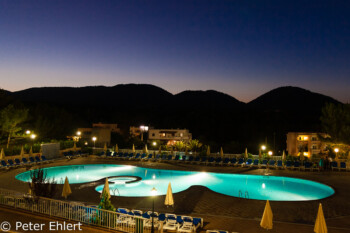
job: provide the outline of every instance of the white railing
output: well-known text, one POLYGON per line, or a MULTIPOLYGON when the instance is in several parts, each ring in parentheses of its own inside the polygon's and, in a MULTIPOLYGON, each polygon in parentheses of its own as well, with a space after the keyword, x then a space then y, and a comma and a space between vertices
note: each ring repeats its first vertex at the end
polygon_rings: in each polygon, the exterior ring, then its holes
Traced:
POLYGON ((150 233, 151 229, 149 223, 148 225, 149 220, 141 217, 128 215, 106 210, 104 210, 94 207, 86 206, 81 203, 63 201, 40 197, 35 197, 9 190, 0 189, 0 205, 10 206, 17 209, 21 209, 33 212, 75 221, 89 225, 93 225, 124 232, 137 233, 150 233))

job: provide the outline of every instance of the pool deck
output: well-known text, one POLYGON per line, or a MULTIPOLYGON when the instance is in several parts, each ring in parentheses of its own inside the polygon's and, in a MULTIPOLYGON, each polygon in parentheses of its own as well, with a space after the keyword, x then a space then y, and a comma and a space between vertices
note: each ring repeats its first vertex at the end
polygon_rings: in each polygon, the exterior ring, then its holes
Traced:
MULTIPOLYGON (((318 204, 322 203, 325 217, 330 233, 345 232, 350 232, 350 172, 329 171, 325 172, 310 172, 268 169, 269 175, 274 175, 301 178, 323 183, 333 187, 336 193, 332 196, 322 200, 293 202, 289 201, 270 201, 274 217, 274 229, 268 232, 313 232, 313 225, 317 214, 318 204)), ((267 232, 258 226, 265 206, 265 201, 242 199, 216 193, 203 186, 192 186, 187 190, 174 194, 175 208, 166 208, 163 203, 164 196, 155 197, 155 211, 160 212, 168 212, 183 215, 203 217, 205 222, 203 231, 209 229, 216 229, 227 230, 231 232, 267 232)), ((63 159, 43 166, 56 166, 80 164, 125 164, 149 168, 195 171, 264 175, 267 169, 261 169, 234 167, 206 166, 178 163, 169 163, 125 161, 90 156, 86 158, 78 158, 70 160, 63 159)), ((95 191, 95 186, 82 186, 82 184, 71 184, 72 193, 67 200, 82 202, 87 204, 98 205, 101 194, 95 191)), ((15 175, 25 171, 25 167, 0 172, 0 188, 4 188, 24 192, 28 192, 28 184, 22 182, 15 179, 15 175)), ((152 204, 150 197, 114 197, 110 198, 115 207, 124 207, 130 209, 151 210, 152 204)), ((58 192, 56 199, 63 199, 58 192)), ((63 189, 60 184, 59 190, 63 189)))

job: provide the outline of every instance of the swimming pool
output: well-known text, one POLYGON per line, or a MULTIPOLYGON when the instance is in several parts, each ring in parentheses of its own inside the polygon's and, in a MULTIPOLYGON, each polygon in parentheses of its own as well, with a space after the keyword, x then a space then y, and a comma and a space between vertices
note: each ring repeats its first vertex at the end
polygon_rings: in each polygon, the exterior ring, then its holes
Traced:
MULTIPOLYGON (((253 175, 231 174, 200 172, 166 170, 145 168, 126 165, 96 164, 91 164, 87 165, 75 165, 44 168, 47 173, 47 178, 53 178, 59 183, 63 183, 66 176, 71 184, 84 183, 100 180, 109 176, 111 195, 133 197, 150 196, 153 186, 157 189, 159 195, 165 195, 167 190, 168 183, 171 182, 173 193, 181 192, 194 185, 198 185, 205 186, 213 191, 230 196, 261 200, 292 201, 317 200, 325 198, 334 194, 334 190, 330 187, 326 185, 308 180, 286 177, 253 175)), ((16 179, 26 182, 30 181, 30 171, 16 175, 16 179)), ((96 191, 102 192, 103 186, 103 182, 96 187, 96 191)))

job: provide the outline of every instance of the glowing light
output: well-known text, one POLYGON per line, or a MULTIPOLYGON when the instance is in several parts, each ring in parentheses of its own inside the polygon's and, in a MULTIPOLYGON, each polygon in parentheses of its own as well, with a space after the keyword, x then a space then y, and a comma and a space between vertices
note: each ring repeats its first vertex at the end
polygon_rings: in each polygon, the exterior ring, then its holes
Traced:
POLYGON ((32 132, 29 130, 27 130, 26 133, 28 135, 32 132))
POLYGON ((154 186, 151 191, 151 195, 154 196, 158 195, 157 194, 157 191, 154 186))
POLYGON ((310 154, 307 152, 303 152, 304 157, 305 156, 308 156, 310 154))
POLYGON ((340 152, 339 151, 339 148, 335 148, 334 151, 336 153, 340 152))
POLYGON ((154 175, 151 177, 154 179, 156 179, 156 176, 154 175))
POLYGON ((265 183, 262 183, 262 188, 265 189, 266 187, 265 183))
POLYGON ((309 139, 308 138, 307 136, 303 136, 305 137, 303 138, 305 141, 309 139))
POLYGON ((272 150, 271 152, 270 150, 268 153, 269 156, 272 156, 273 154, 272 150))
POLYGON ((97 137, 92 137, 92 141, 94 141, 94 143, 97 139, 97 137))
POLYGON ((30 138, 31 136, 31 140, 32 138, 33 140, 37 137, 36 136, 35 134, 31 134, 30 138))
POLYGON ((153 142, 152 145, 155 146, 158 144, 155 142, 153 142))
POLYGON ((265 144, 264 146, 263 144, 261 147, 262 150, 265 150, 266 148, 265 144))
POLYGON ((81 132, 79 131, 77 131, 77 135, 80 136, 81 134, 81 132))

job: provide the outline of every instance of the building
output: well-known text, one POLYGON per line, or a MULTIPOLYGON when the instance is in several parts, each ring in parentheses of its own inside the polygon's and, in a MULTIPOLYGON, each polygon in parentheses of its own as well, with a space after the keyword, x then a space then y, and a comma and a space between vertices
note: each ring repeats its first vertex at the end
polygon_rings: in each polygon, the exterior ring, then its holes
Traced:
POLYGON ((320 140, 319 136, 323 137, 327 137, 327 135, 323 133, 298 132, 290 132, 288 133, 287 134, 287 148, 288 154, 294 156, 298 156, 302 153, 307 157, 313 156, 326 153, 325 148, 325 144, 320 140))
POLYGON ((149 129, 148 134, 148 141, 157 140, 165 142, 168 144, 172 144, 176 142, 177 141, 182 141, 187 142, 191 140, 192 140, 192 134, 186 129, 149 129))
POLYGON ((89 143, 94 143, 92 140, 93 137, 96 137, 95 145, 100 147, 104 146, 104 144, 110 145, 111 141, 111 133, 120 133, 120 129, 117 124, 112 124, 94 123, 93 125, 92 123, 92 128, 78 128, 79 140, 83 140, 86 143, 91 144, 89 143))
POLYGON ((132 137, 136 137, 141 135, 141 131, 140 127, 130 126, 129 131, 129 135, 132 137))

